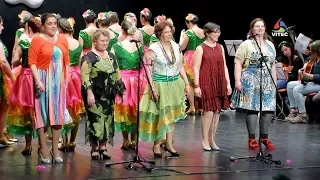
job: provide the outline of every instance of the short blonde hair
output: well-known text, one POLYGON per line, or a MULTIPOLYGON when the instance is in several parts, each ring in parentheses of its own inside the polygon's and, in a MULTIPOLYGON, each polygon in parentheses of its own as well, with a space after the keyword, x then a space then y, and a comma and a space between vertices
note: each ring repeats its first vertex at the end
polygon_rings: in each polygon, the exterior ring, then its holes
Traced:
POLYGON ((97 41, 101 35, 108 37, 109 40, 109 32, 107 30, 103 29, 98 29, 97 31, 93 33, 92 37, 92 41, 94 42, 98 42, 97 41))

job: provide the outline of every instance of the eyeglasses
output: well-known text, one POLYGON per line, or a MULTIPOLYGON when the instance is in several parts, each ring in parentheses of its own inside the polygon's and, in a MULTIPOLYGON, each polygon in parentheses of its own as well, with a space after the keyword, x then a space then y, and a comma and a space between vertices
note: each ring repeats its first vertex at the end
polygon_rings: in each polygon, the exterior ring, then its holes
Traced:
POLYGON ((213 32, 218 34, 222 34, 221 33, 220 29, 216 29, 218 30, 214 30, 213 32))

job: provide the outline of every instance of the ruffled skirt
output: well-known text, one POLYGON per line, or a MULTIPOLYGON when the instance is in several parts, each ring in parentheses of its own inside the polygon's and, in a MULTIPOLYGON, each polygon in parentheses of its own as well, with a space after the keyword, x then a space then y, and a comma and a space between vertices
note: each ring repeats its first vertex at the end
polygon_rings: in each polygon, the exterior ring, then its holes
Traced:
POLYGON ((9 106, 8 110, 7 123, 7 129, 8 133, 15 135, 21 135, 32 134, 34 125, 34 98, 35 100, 34 93, 35 95, 33 76, 31 70, 28 68, 22 68, 20 74, 12 86, 11 91, 9 95, 8 102, 9 106))
POLYGON ((145 88, 147 84, 147 80, 143 74, 139 76, 138 71, 139 70, 120 70, 121 76, 124 83, 126 89, 124 93, 123 98, 117 96, 115 100, 115 106, 114 110, 115 114, 115 129, 118 131, 124 131, 130 133, 136 130, 137 110, 137 105, 138 101, 139 99, 140 100, 144 92, 145 88), (138 86, 139 86, 138 81, 138 77, 141 77, 140 78, 140 96, 138 100, 138 86))
POLYGON ((153 74, 153 82, 157 91, 160 99, 156 102, 151 99, 152 95, 151 89, 147 86, 142 97, 140 104, 140 118, 139 136, 141 140, 146 141, 151 141, 162 140, 166 134, 173 130, 173 125, 180 120, 185 119, 186 117, 185 108, 186 110, 185 99, 185 84, 179 75, 166 77, 168 76, 157 75, 153 74))

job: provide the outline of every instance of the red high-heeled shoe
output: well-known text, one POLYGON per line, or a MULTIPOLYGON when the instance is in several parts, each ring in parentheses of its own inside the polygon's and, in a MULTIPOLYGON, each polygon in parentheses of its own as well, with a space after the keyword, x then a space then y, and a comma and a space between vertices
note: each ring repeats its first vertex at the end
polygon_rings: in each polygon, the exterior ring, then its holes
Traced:
POLYGON ((265 145, 268 150, 272 150, 275 149, 274 143, 273 145, 270 140, 268 138, 266 139, 262 139, 262 143, 265 145))
POLYGON ((248 145, 249 149, 258 150, 259 150, 260 147, 258 141, 255 139, 248 139, 248 145))

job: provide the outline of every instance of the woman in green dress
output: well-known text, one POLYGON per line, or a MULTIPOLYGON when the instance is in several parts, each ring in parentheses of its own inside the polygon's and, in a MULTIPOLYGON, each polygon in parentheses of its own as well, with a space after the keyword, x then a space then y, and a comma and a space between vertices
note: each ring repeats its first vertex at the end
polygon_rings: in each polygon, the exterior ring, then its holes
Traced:
POLYGON ((16 30, 15 36, 15 40, 12 54, 15 54, 15 50, 18 45, 19 41, 19 39, 23 33, 29 33, 27 32, 28 30, 27 22, 32 16, 33 15, 29 12, 24 10, 19 14, 18 15, 18 16, 20 20, 19 22, 20 28, 16 30))
POLYGON ((88 10, 84 12, 82 16, 83 16, 84 19, 86 24, 86 28, 82 30, 80 30, 79 35, 79 36, 78 40, 81 45, 83 49, 83 53, 85 54, 86 53, 91 49, 92 45, 92 35, 97 29, 95 22, 95 21, 97 17, 96 13, 89 9, 88 10))
POLYGON ((110 159, 111 157, 108 153, 106 147, 107 142, 113 146, 114 126, 114 106, 115 98, 117 94, 122 97, 125 88, 121 78, 119 69, 117 63, 113 54, 109 54, 106 50, 108 45, 109 39, 108 31, 104 30, 97 30, 93 35, 93 45, 92 50, 87 53, 82 59, 81 72, 81 78, 83 82, 82 90, 83 98, 85 105, 87 115, 86 130, 86 138, 90 141, 91 149, 91 159, 110 159))
POLYGON ((85 112, 84 105, 82 98, 81 91, 80 63, 80 61, 82 54, 82 47, 77 40, 73 38, 73 34, 74 30, 73 27, 75 23, 74 18, 60 18, 58 21, 58 25, 60 34, 62 34, 67 38, 69 49, 70 62, 70 66, 68 74, 67 93, 67 100, 66 100, 68 112, 69 112, 73 120, 71 123, 64 125, 61 132, 63 141, 62 145, 58 149, 65 152, 68 151, 74 151, 76 146, 75 142, 81 117, 81 114, 85 112), (67 137, 70 131, 70 139, 67 137))
POLYGON ((101 12, 98 14, 97 23, 99 29, 104 29, 108 31, 110 40, 109 41, 107 49, 107 50, 109 53, 111 49, 113 45, 114 44, 118 42, 118 40, 119 34, 111 29, 110 27, 109 29, 109 25, 108 14, 107 12, 101 12))
POLYGON ((32 74, 28 64, 28 52, 32 38, 40 33, 41 23, 36 17, 32 17, 27 21, 28 31, 20 36, 16 49, 11 62, 13 66, 21 66, 22 68, 15 82, 12 87, 8 103, 9 104, 7 120, 7 130, 9 134, 20 136, 22 135, 25 136, 25 148, 21 151, 22 155, 28 156, 31 155, 32 147, 32 139, 34 123, 34 93, 34 82, 32 74))
MULTIPOLYGON (((0 38, 0 147, 6 146, 12 144, 13 144, 13 142, 9 142, 4 133, 6 120, 6 115, 8 107, 7 100, 9 90, 9 86, 6 80, 5 75, 7 75, 12 81, 16 80, 12 72, 9 64, 7 60, 8 54, 8 50, 1 40, 0 38)), ((3 28, 4 30, 3 23, 3 19, 0 15, 0 33, 1 35, 3 28)))
MULTIPOLYGON (((188 31, 182 30, 179 44, 180 44, 181 51, 186 50, 184 54, 184 67, 188 77, 192 86, 194 86, 194 81, 193 62, 193 58, 196 47, 205 41, 205 36, 202 29, 197 26, 199 19, 196 15, 189 13, 185 18, 185 22, 188 28, 188 31)), ((193 90, 193 87, 190 94, 188 98, 189 104, 189 108, 187 112, 185 112, 189 115, 194 115, 197 113, 202 114, 201 107, 199 107, 200 103, 196 101, 193 90)))

